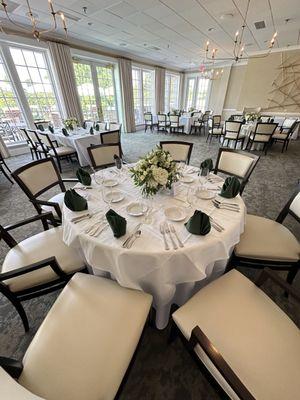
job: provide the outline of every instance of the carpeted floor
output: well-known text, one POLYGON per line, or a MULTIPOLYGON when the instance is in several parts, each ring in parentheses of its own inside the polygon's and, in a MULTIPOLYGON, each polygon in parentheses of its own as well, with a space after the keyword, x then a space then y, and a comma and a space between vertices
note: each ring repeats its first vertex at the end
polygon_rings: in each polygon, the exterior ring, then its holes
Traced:
MULTIPOLYGON (((130 400, 141 399, 150 400, 166 399, 183 399, 212 400, 221 398, 202 373, 197 367, 179 340, 168 346, 167 341, 170 327, 161 332, 147 326, 140 348, 121 398, 130 400)), ((258 165, 243 195, 249 212, 271 218, 275 218, 295 188, 300 177, 300 140, 292 142, 287 152, 282 155, 280 145, 274 145, 267 156, 262 155, 258 165)), ((11 304, 4 298, 0 296, 0 355, 21 359, 33 336, 59 293, 55 293, 29 301, 24 304, 31 328, 29 333, 24 334, 22 323, 11 304)), ((36 213, 16 184, 12 187, 0 173, 0 223, 4 225, 18 221, 36 213)), ((127 161, 135 161, 153 147, 161 140, 174 139, 174 135, 138 132, 134 134, 123 135, 122 142, 123 150, 127 161)), ((177 135, 175 140, 182 140, 194 142, 191 164, 197 166, 204 158, 212 157, 215 161, 219 146, 217 142, 208 145, 203 137, 177 135)), ((291 299, 286 299, 277 288, 270 284, 264 288, 271 296, 290 316, 300 328, 300 307, 291 299)), ((41 230, 40 224, 36 223, 28 227, 18 229, 15 236, 18 241, 41 230)), ((14 169, 30 161, 30 155, 23 155, 6 160, 9 166, 14 169)), ((63 164, 63 177, 73 177, 77 168, 76 164, 63 164)), ((300 240, 300 227, 289 216, 285 223, 300 240)), ((0 266, 7 252, 7 246, 1 241, 0 246, 0 266)), ((244 269, 241 271, 253 279, 256 274, 252 271, 244 269)), ((293 284, 300 289, 300 273, 293 284)))

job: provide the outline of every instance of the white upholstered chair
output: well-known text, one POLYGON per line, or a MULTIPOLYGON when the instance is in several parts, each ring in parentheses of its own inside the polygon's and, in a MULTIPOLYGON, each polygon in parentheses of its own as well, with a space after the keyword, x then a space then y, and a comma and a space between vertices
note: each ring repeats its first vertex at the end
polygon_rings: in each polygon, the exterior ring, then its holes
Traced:
POLYGON ((219 141, 220 141, 223 134, 223 130, 221 126, 221 115, 214 115, 210 121, 211 121, 211 125, 209 128, 209 129, 206 141, 208 141, 209 138, 210 140, 211 143, 212 138, 215 137, 219 139, 219 141))
POLYGON ((7 297, 15 307, 21 318, 26 332, 29 328, 27 317, 21 302, 54 291, 63 287, 73 274, 78 271, 86 269, 85 262, 79 252, 75 249, 71 248, 64 244, 63 237, 62 227, 55 227, 49 230, 48 221, 55 225, 52 213, 46 213, 44 214, 35 216, 15 224, 4 227, 0 225, 0 235, 10 248, 4 260, 0 276, 0 293, 7 297), (17 243, 10 233, 12 230, 39 220, 42 222, 46 230, 27 238, 21 242, 17 243))
POLYGON ((95 169, 103 167, 108 167, 114 165, 115 161, 114 160, 114 155, 116 155, 121 158, 122 157, 122 153, 120 143, 111 143, 109 144, 97 145, 89 147, 87 150, 91 161, 92 167, 95 169))
MULTIPOLYGON (((4 400, 15 399, 14 394, 20 392, 20 398, 28 400, 42 399, 49 400, 97 400, 102 399, 113 400, 117 394, 138 344, 151 307, 152 296, 141 291, 124 288, 111 280, 80 273, 76 273, 64 288, 38 330, 29 346, 21 363, 12 371, 16 380, 14 385, 5 372, 0 368, 0 398, 4 400), (16 389, 20 385, 23 389, 16 389), (8 398, 3 396, 8 393, 8 398)), ((0 362, 7 372, 12 372, 8 365, 10 360, 0 358, 0 362)))
POLYGON ((216 174, 219 172, 232 176, 238 177, 241 181, 241 186, 240 193, 241 195, 256 165, 259 160, 259 156, 240 150, 231 149, 225 148, 220 148, 219 151, 214 172, 216 174))
POLYGON ((300 294, 296 292, 294 288, 287 284, 275 273, 267 269, 263 272, 255 284, 236 270, 232 270, 203 288, 172 315, 173 319, 189 348, 200 362, 208 371, 229 397, 233 400, 293 400, 299 397, 300 389, 299 369, 300 351, 300 334, 299 329, 294 323, 259 287, 267 279, 271 279, 300 301, 300 294))
POLYGON ((120 131, 118 130, 116 130, 114 131, 101 132, 100 136, 101 138, 101 144, 110 144, 115 143, 113 144, 120 143, 120 131))
POLYGON ((175 133, 181 131, 183 134, 184 132, 184 125, 182 124, 180 124, 180 117, 177 115, 170 115, 169 119, 170 125, 170 133, 175 133))
POLYGON ((171 123, 167 121, 167 115, 165 114, 158 114, 157 117, 158 121, 157 126, 157 130, 160 131, 166 131, 170 124, 171 123))
POLYGON ((240 242, 236 246, 232 256, 231 265, 238 266, 243 266, 250 268, 260 269, 267 265, 274 270, 279 270, 288 271, 287 278, 287 283, 292 283, 300 267, 300 245, 299 241, 289 229, 282 224, 287 215, 290 215, 300 222, 300 185, 282 210, 275 221, 267 218, 249 214, 246 217, 245 229, 240 238, 240 242))
POLYGON ((276 130, 272 137, 271 145, 272 144, 278 142, 282 143, 282 152, 288 148, 288 145, 294 133, 298 130, 299 130, 300 121, 295 120, 288 130, 276 130))
POLYGON ((169 152, 174 161, 179 162, 184 162, 187 164, 189 164, 193 146, 193 143, 186 142, 180 141, 161 141, 160 143, 160 147, 164 150, 169 152))
POLYGON ((99 121, 95 123, 95 124, 96 129, 98 125, 99 132, 100 131, 105 131, 107 126, 107 124, 108 123, 99 121))
POLYGON ((243 123, 238 121, 225 121, 224 130, 224 136, 223 145, 225 145, 226 140, 228 146, 230 142, 234 142, 234 148, 236 148, 238 143, 241 142, 241 148, 243 148, 244 141, 246 136, 242 131, 242 127, 243 123))
POLYGON ((255 127, 254 131, 250 133, 246 148, 251 150, 252 145, 256 143, 263 144, 263 152, 264 150, 267 155, 267 151, 272 141, 272 137, 274 133, 277 128, 278 124, 276 123, 262 122, 258 122, 255 127))
POLYGON ((61 214, 61 209, 64 198, 64 193, 66 190, 64 182, 77 182, 77 179, 62 179, 58 169, 53 158, 52 157, 34 161, 23 166, 12 172, 12 175, 14 179, 19 185, 32 203, 38 213, 45 211, 51 211, 58 222, 61 222, 62 215, 61 214), (61 192, 52 197, 47 202, 39 197, 50 189, 58 186, 61 192))

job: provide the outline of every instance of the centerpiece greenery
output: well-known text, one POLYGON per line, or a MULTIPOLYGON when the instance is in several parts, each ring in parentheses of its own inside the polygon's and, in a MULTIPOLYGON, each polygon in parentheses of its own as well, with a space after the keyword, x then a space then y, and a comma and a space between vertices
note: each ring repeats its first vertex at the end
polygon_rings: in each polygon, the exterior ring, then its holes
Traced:
POLYGON ((72 117, 64 120, 64 126, 65 124, 66 129, 71 130, 75 129, 73 128, 77 126, 78 126, 78 120, 76 118, 72 117))
POLYGON ((250 121, 257 121, 259 119, 260 115, 260 113, 257 113, 253 112, 251 113, 247 113, 245 114, 245 118, 247 122, 250 121))
POLYGON ((142 194, 148 196, 154 195, 161 189, 172 189, 173 183, 177 182, 179 177, 179 171, 176 163, 172 158, 169 152, 164 150, 157 145, 157 148, 148 153, 145 157, 141 158, 134 167, 130 169, 132 176, 135 185, 141 187, 142 194))

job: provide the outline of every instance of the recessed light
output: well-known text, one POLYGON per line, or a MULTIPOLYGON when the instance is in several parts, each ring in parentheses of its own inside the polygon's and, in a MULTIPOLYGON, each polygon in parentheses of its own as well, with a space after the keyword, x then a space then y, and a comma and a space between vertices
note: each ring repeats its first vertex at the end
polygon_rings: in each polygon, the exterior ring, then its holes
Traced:
POLYGON ((235 16, 234 15, 233 13, 224 13, 226 14, 221 14, 219 18, 222 20, 226 20, 231 19, 235 16))
POLYGON ((207 29, 209 33, 210 32, 211 32, 215 30, 216 29, 212 27, 207 29))

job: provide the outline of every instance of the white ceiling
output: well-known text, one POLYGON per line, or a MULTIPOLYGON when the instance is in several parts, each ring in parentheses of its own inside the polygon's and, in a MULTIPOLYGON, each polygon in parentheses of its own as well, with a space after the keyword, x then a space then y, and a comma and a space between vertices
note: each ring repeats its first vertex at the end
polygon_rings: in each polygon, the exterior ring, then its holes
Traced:
MULTIPOLYGON (((128 55, 150 59, 157 63, 183 69, 195 68, 203 61, 205 44, 208 39, 213 47, 219 48, 217 54, 221 56, 231 56, 235 32, 241 27, 242 19, 248 0, 128 0, 124 1, 116 0, 59 0, 53 2, 55 10, 61 10, 79 21, 67 20, 69 37, 82 40, 113 49, 128 55), (83 11, 83 6, 87 6, 87 15, 83 11)), ((272 7, 275 28, 278 32, 278 40, 275 47, 282 47, 300 45, 300 13, 299 0, 251 0, 247 21, 248 27, 245 31, 244 39, 245 47, 247 54, 266 49, 274 31, 269 3, 272 7), (266 28, 261 30, 256 30, 253 22, 265 20, 266 28)), ((50 22, 47 0, 30 0, 33 13, 37 14, 41 27, 48 27, 50 22)), ((17 6, 13 12, 14 18, 20 22, 24 23, 28 22, 26 0, 12 0, 17 6)), ((0 17, 5 21, 5 14, 0 11, 0 17)), ((9 0, 8 4, 13 3, 9 0)))

